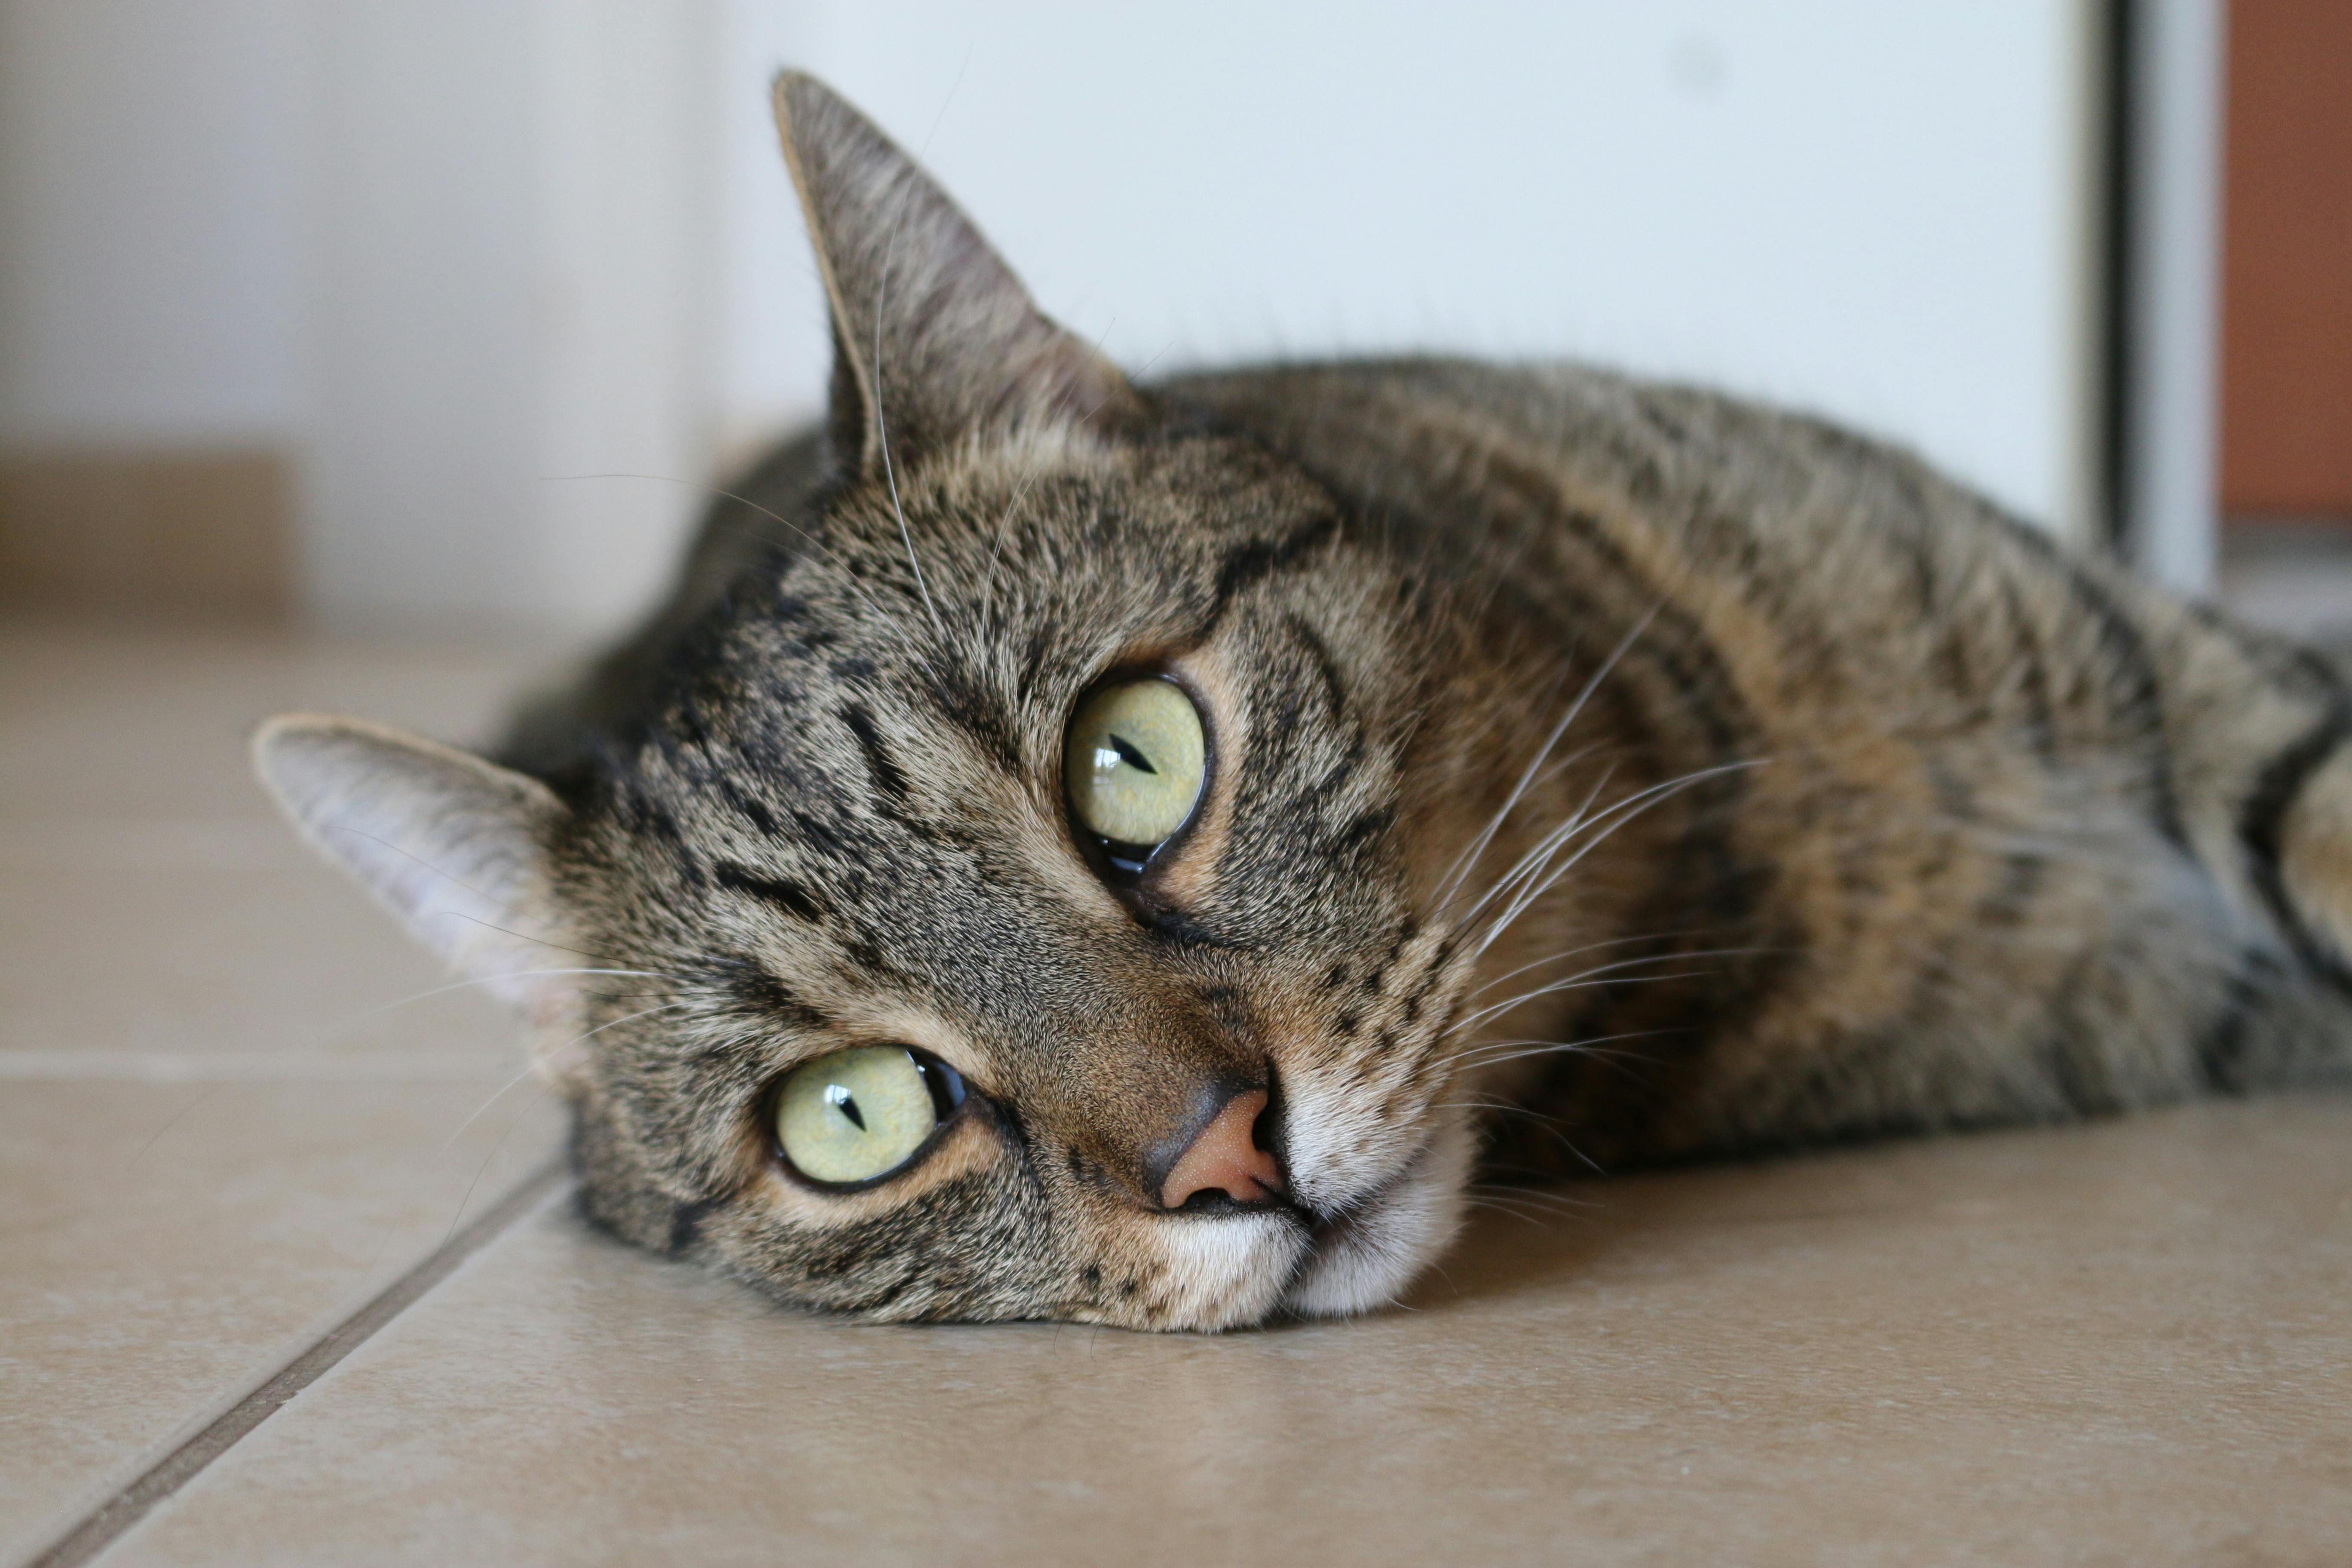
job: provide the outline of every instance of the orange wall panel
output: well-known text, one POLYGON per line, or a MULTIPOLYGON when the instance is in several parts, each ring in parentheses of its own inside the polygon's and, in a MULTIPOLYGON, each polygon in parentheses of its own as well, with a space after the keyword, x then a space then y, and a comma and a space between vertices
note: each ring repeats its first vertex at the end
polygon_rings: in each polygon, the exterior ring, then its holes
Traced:
POLYGON ((2287 514, 2352 519, 2352 0, 2231 0, 2229 27, 2222 369, 2222 505, 2226 514, 2287 514))

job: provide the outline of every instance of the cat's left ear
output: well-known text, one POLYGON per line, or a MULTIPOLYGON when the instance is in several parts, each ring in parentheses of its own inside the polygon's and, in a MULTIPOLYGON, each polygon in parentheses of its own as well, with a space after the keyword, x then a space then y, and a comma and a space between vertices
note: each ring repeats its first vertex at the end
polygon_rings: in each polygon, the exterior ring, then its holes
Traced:
POLYGON ((259 778, 306 839, 360 881, 416 937, 467 978, 478 981, 536 1025, 557 1024, 578 993, 567 976, 550 973, 591 963, 568 948, 548 871, 550 844, 569 811, 541 783, 460 751, 354 719, 289 714, 268 721, 255 737, 252 752, 259 778))
POLYGON ((785 156, 801 198, 830 303, 835 339, 832 435, 843 460, 871 475, 882 471, 886 439, 890 460, 902 465, 974 429, 1048 421, 1118 427, 1140 416, 1140 400, 1110 361, 1041 313, 1010 268, 935 183, 870 121, 815 79, 789 71, 776 79, 774 103, 785 156))

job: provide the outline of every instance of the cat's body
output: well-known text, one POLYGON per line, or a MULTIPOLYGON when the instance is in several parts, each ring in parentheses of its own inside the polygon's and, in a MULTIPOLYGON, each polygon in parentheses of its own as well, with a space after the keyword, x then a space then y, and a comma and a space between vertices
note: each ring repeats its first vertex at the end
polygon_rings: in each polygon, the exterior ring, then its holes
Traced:
POLYGON ((1811 419, 1579 369, 1413 364, 1306 367, 1177 386, 1310 469, 1404 557, 1458 552, 1470 603, 1517 649, 1499 673, 1517 685, 1555 659, 1563 684, 1579 687, 1623 637, 1633 639, 1559 750, 1591 751, 1555 788, 1562 805, 1583 801, 1582 779, 1614 763, 1609 795, 1723 768, 1595 848, 1577 880, 1636 889, 1614 925, 1562 908, 1537 950, 1609 941, 1608 960, 1644 962, 1512 1032, 1569 1041, 1641 1031, 1623 1056, 1554 1055, 1486 1089, 1572 1129, 1579 1154, 1507 1118, 1517 1164, 1683 1158, 1900 1130, 2070 1117, 2283 1079, 2352 1056, 2352 1016, 2333 960, 2307 963, 2269 870, 2295 787, 2345 731, 2347 687, 2324 660, 2181 605, 2114 571, 2076 560, 1907 455, 1811 419), (1638 982, 1646 968, 1693 974, 1682 984, 1638 982))
POLYGON ((1400 361, 1192 375, 1139 391, 1044 321, 922 175, 821 88, 787 81, 782 113, 833 300, 840 357, 832 430, 796 444, 715 514, 673 606, 581 690, 526 723, 503 770, 341 722, 294 721, 264 735, 264 769, 303 822, 417 926, 521 1005, 575 1106, 588 1210, 641 1245, 709 1256, 786 1298, 887 1317, 1064 1316, 1146 1326, 1219 1326, 1384 1301, 1444 1247, 1475 1164, 1545 1173, 1921 1129, 2074 1116, 2341 1071, 2352 1049, 2342 947, 2352 906, 2352 697, 2331 667, 2062 554, 1909 458, 1811 421, 1584 370, 1400 361), (1197 712, 1207 759, 1182 826, 1134 853, 1087 828, 1075 734, 1092 701, 1172 683, 1197 712), (868 1181, 813 1181, 776 1108, 801 1070, 887 1047, 920 1066, 939 1118, 918 1151, 868 1181))

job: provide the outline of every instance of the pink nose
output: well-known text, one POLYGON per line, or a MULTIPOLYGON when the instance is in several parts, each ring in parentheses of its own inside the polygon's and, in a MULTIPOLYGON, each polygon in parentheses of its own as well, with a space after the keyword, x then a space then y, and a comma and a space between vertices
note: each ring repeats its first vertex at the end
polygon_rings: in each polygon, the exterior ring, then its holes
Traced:
POLYGON ((1267 1202, 1282 1190, 1280 1171, 1273 1156, 1255 1144, 1255 1124, 1268 1103, 1268 1092, 1257 1089, 1234 1095, 1194 1139, 1168 1174, 1160 1194, 1162 1207, 1173 1210, 1197 1193, 1220 1189, 1237 1203, 1267 1202))

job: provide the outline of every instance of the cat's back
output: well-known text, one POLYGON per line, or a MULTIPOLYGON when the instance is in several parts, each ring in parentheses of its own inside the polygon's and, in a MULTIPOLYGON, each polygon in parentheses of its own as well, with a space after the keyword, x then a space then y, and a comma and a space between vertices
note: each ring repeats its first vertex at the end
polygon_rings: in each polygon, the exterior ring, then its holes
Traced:
POLYGON ((1706 623, 1734 664, 1779 665, 1794 656, 1816 677, 1858 649, 1851 679, 1900 685, 1948 660, 1940 633, 1991 616, 2063 637, 2086 590, 2139 597, 2116 574, 2067 559, 2035 531, 1904 449, 1819 419, 1711 391, 1653 382, 1576 363, 1496 364, 1447 358, 1276 366, 1180 378, 1166 386, 1169 397, 1271 447, 1308 470, 1365 523, 1365 535, 1479 578, 1499 576, 1579 622, 1623 620, 1665 603, 1706 623))

